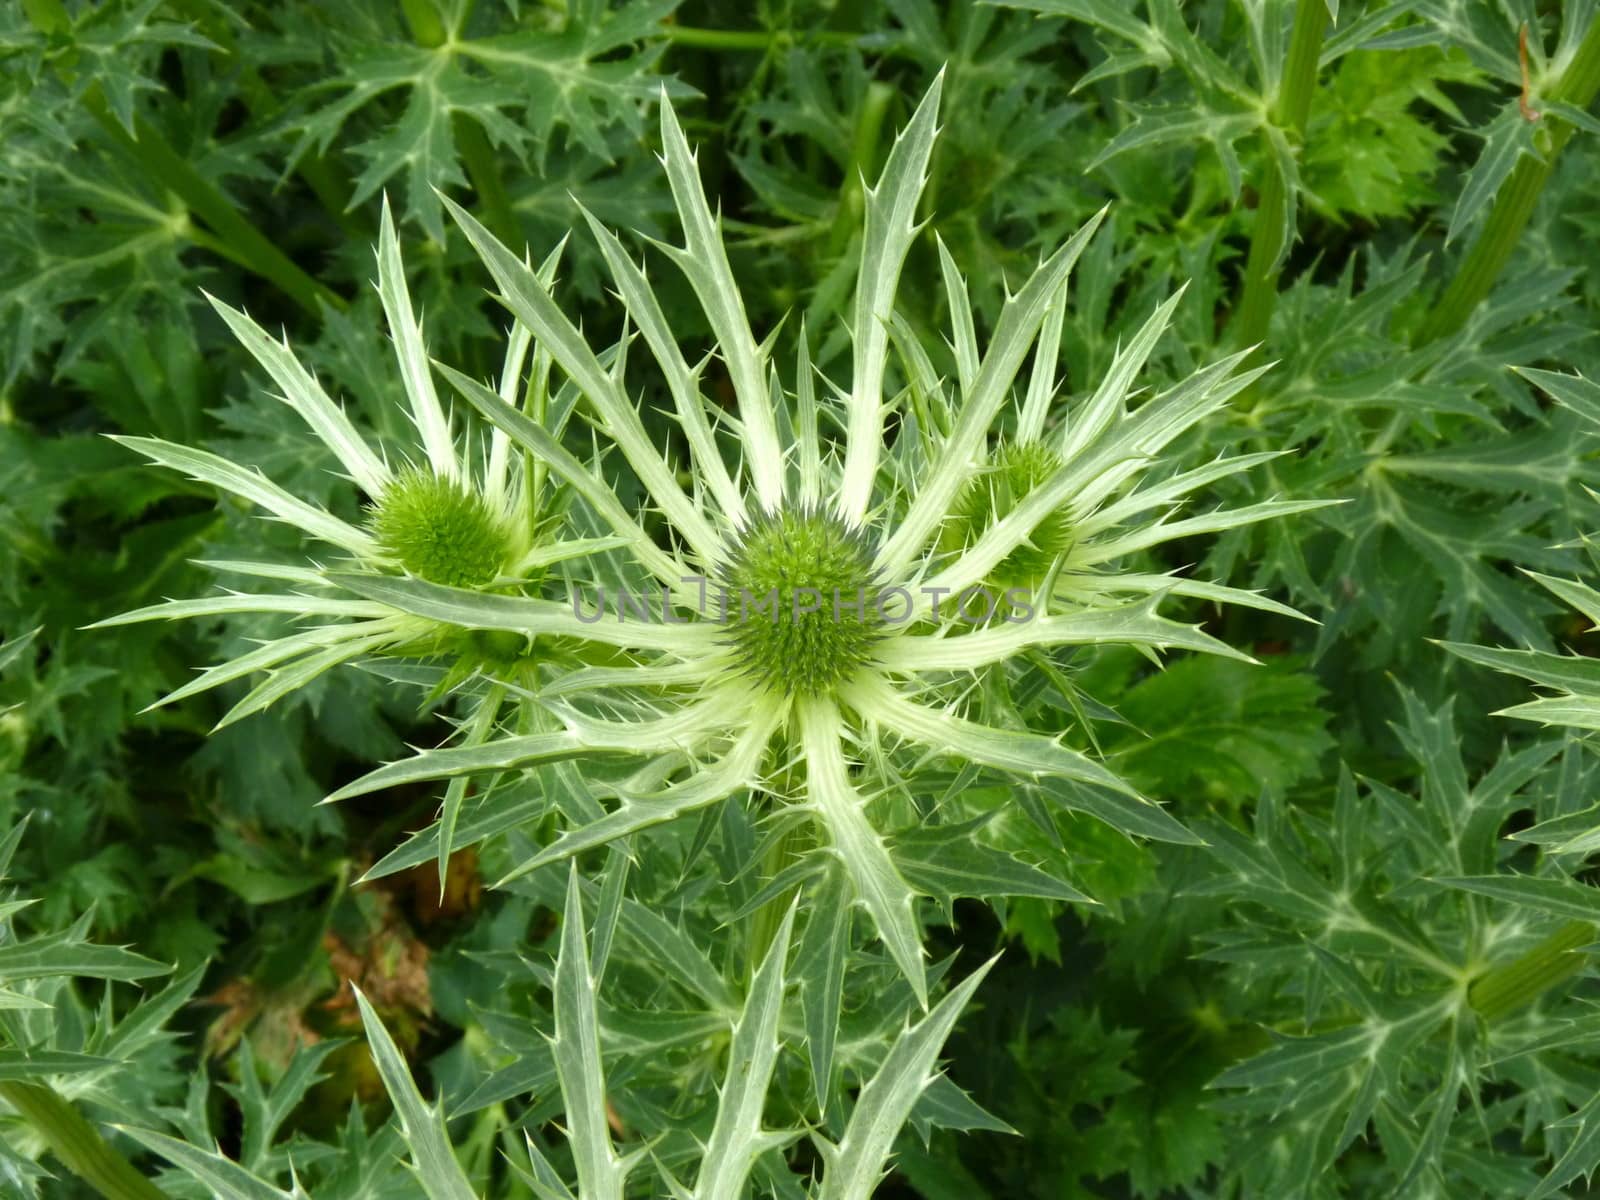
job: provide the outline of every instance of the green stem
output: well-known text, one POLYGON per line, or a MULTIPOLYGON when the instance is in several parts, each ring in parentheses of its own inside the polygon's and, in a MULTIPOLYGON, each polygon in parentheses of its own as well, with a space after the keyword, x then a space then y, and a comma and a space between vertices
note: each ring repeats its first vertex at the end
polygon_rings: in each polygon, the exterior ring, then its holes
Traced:
POLYGON ((522 240, 521 227, 498 169, 496 156, 482 127, 464 113, 458 112, 452 116, 452 127, 467 173, 482 206, 486 225, 507 247, 516 247, 522 240))
POLYGON ((352 240, 373 240, 371 230, 363 226, 350 215, 350 204, 353 188, 348 176, 322 155, 309 149, 296 161, 295 170, 310 187, 325 211, 344 235, 352 240))
POLYGON ((862 35, 844 31, 810 31, 798 37, 789 30, 724 30, 667 24, 662 28, 667 40, 678 46, 727 51, 763 51, 776 47, 785 47, 802 41, 849 45, 855 44, 862 35))
POLYGON ((1471 984, 1468 995, 1472 1006, 1487 1022, 1499 1019, 1529 1004, 1551 988, 1578 973, 1585 965, 1585 956, 1574 952, 1594 941, 1597 929, 1590 922, 1572 921, 1515 959, 1490 969, 1471 984))
POLYGON ((188 210, 234 250, 230 257, 276 285, 311 314, 320 315, 322 303, 340 311, 345 308, 345 301, 308 275, 290 259, 184 158, 145 119, 135 116, 133 137, 126 131, 107 106, 97 83, 82 96, 82 103, 116 145, 143 168, 147 176, 180 198, 188 210))
POLYGON ((105 1141, 94 1126, 48 1085, 36 1082, 0 1081, 0 1096, 40 1134, 63 1165, 107 1200, 167 1200, 166 1195, 105 1141))
MULTIPOLYGON (((281 110, 279 96, 262 78, 258 70, 239 49, 235 35, 236 26, 206 0, 177 0, 177 7, 185 18, 237 66, 239 91, 251 114, 263 123, 272 120, 281 110)), ((317 152, 309 149, 296 159, 294 170, 310 187, 325 211, 347 238, 356 241, 372 239, 375 232, 352 218, 349 210, 353 187, 348 174, 317 152)))
MULTIPOLYGON (((1501 186, 1483 228, 1435 307, 1417 333, 1413 343, 1419 346, 1460 331, 1501 274, 1534 211, 1543 188, 1563 147, 1573 134, 1574 127, 1554 117, 1548 135, 1548 151, 1541 157, 1523 156, 1501 186)), ((1600 19, 1594 20, 1561 78, 1549 93, 1550 100, 1586 110, 1600 91, 1600 19)))
POLYGON ((841 253, 848 243, 851 234, 860 227, 865 200, 864 190, 867 178, 873 171, 879 155, 879 146, 889 104, 896 93, 893 87, 883 82, 875 81, 869 84, 857 118, 850 162, 841 189, 839 205, 830 235, 830 245, 834 254, 841 253))
MULTIPOLYGON (((1263 136, 1266 170, 1258 198, 1241 299, 1233 320, 1234 340, 1241 345, 1256 345, 1265 339, 1276 300, 1282 256, 1293 230, 1283 228, 1276 217, 1286 204, 1288 184, 1279 165, 1268 131, 1263 136)), ((1303 139, 1317 80, 1319 59, 1329 15, 1324 0, 1300 0, 1296 9, 1290 45, 1272 119, 1297 144, 1303 139)))
MULTIPOLYGON (((767 902, 749 916, 747 969, 752 978, 772 944, 783 919, 799 887, 792 887, 767 902)), ((796 824, 785 831, 767 851, 760 879, 771 880, 799 858, 806 844, 806 831, 796 824)))

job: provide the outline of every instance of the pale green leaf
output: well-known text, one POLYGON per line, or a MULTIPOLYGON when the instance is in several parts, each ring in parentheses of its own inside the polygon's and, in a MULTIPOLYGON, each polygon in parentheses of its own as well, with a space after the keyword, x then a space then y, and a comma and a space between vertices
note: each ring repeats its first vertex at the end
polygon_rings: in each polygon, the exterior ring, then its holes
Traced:
POLYGON ((755 1161, 768 1150, 776 1148, 794 1136, 764 1130, 762 1116, 772 1075, 780 1049, 779 1020, 785 987, 784 973, 796 909, 792 903, 750 985, 745 1006, 734 1029, 712 1134, 704 1151, 693 1200, 741 1200, 748 1195, 747 1180, 755 1161))
POLYGON ((901 1032, 871 1080, 861 1090, 843 1137, 835 1147, 824 1147, 825 1168, 819 1200, 868 1200, 885 1174, 894 1142, 917 1100, 936 1077, 935 1062, 960 1013, 996 959, 991 959, 961 982, 918 1023, 901 1032))
POLYGON ((590 971, 578 874, 575 864, 569 874, 554 988, 556 1036, 552 1045, 564 1103, 567 1134, 584 1200, 622 1200, 626 1169, 616 1154, 610 1136, 594 982, 590 971))
POLYGON ((864 814, 864 798, 851 783, 841 743, 845 731, 836 707, 830 701, 812 700, 803 704, 799 711, 807 776, 806 798, 826 830, 831 845, 855 888, 856 896, 871 916, 880 938, 925 1007, 927 1002, 926 977, 914 895, 896 868, 883 840, 864 814))
POLYGON ((211 1191, 214 1200, 302 1200, 295 1194, 283 1191, 256 1176, 238 1164, 214 1151, 208 1151, 155 1131, 123 1126, 117 1126, 120 1131, 148 1149, 166 1159, 211 1191))
POLYGON ((353 986, 372 1058, 400 1121, 414 1173, 430 1200, 479 1200, 454 1153, 440 1108, 425 1102, 413 1079, 405 1059, 363 993, 353 986))

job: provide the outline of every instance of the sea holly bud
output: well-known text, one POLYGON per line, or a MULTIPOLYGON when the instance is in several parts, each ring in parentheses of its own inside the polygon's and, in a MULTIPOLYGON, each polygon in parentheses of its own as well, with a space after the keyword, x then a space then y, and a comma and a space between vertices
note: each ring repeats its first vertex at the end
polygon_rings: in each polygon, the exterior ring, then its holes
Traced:
MULTIPOLYGON (((1008 516, 1038 488, 1060 472, 1064 465, 1056 452, 1040 441, 1000 440, 984 469, 975 475, 955 501, 949 518, 940 532, 939 548, 954 555, 966 550, 989 526, 1008 516)), ((1016 546, 991 572, 986 581, 996 591, 1020 590, 1031 597, 1046 584, 1056 566, 1073 547, 1075 528, 1070 504, 1065 503, 1044 516, 1023 544, 1016 546)))
POLYGON ((395 478, 372 507, 370 526, 384 552, 394 557, 406 572, 432 582, 461 587, 489 586, 510 569, 514 558, 514 534, 504 513, 496 512, 484 498, 456 481, 412 467, 395 478))
POLYGON ((729 639, 736 661, 766 690, 784 696, 825 694, 869 665, 882 621, 871 546, 862 535, 826 511, 798 509, 766 514, 741 531, 720 575, 727 594, 729 639))

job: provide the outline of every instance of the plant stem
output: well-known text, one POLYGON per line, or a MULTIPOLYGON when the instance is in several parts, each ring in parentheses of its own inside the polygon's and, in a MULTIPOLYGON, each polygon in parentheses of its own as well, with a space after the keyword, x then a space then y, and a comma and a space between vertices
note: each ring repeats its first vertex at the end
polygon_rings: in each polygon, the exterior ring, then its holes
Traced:
MULTIPOLYGON (((749 916, 747 970, 752 979, 770 947, 798 888, 793 886, 771 899, 749 916)), ((772 879, 798 859, 805 844, 805 830, 797 825, 789 828, 770 846, 763 863, 762 879, 772 879)))
POLYGON ((830 248, 834 254, 842 253, 849 241, 851 234, 860 227, 864 209, 866 180, 874 173, 879 155, 879 146, 889 104, 896 93, 893 87, 879 80, 869 84, 856 121, 851 160, 841 187, 839 204, 830 234, 830 248))
POLYGON ((319 316, 322 303, 339 310, 346 308, 344 300, 311 277, 292 261, 164 139, 158 131, 140 116, 134 118, 134 133, 131 137, 109 110, 97 83, 84 94, 81 101, 113 142, 143 168, 147 176, 177 196, 190 212, 233 249, 232 258, 254 273, 273 283, 310 313, 319 316))
POLYGON ((465 168, 484 210, 485 223, 505 245, 514 247, 523 242, 520 224, 498 169, 495 153, 482 127, 459 111, 452 118, 453 129, 465 168))
POLYGON ((0 1095, 40 1134, 63 1165, 108 1200, 167 1200, 166 1195, 105 1141, 93 1125, 47 1084, 36 1082, 0 1081, 0 1095))
MULTIPOLYGON (((240 52, 233 23, 224 18, 205 0, 178 0, 177 7, 225 56, 237 63, 239 92, 252 114, 260 122, 271 122, 283 108, 274 89, 264 81, 257 67, 240 52)), ((354 241, 375 240, 375 230, 363 226, 351 216, 349 209, 353 188, 348 174, 315 150, 309 148, 295 160, 294 170, 309 186, 329 217, 346 237, 354 241)))
POLYGON ((667 40, 679 46, 716 50, 737 51, 762 51, 803 41, 828 43, 842 45, 853 45, 861 39, 861 34, 844 31, 810 31, 798 37, 790 30, 727 30, 684 26, 668 23, 661 28, 667 40))
MULTIPOLYGON (((1262 134, 1266 157, 1266 172, 1258 198, 1241 299, 1233 319, 1234 340, 1241 345, 1256 345, 1265 339, 1276 299, 1283 254, 1294 231, 1278 224, 1277 215, 1285 206, 1289 184, 1277 162, 1269 132, 1262 134)), ((1275 125, 1290 136, 1295 146, 1303 139, 1317 79, 1320 52, 1328 20, 1328 10, 1324 0, 1300 0, 1296 7, 1291 41, 1272 115, 1275 125)))
POLYGON ((1585 957, 1575 951, 1595 940, 1596 928, 1592 923, 1573 920, 1515 959, 1488 970, 1472 984, 1468 992, 1470 1005, 1486 1020, 1493 1021, 1507 1015, 1530 1003, 1552 987, 1578 973, 1584 967, 1585 957))
MULTIPOLYGON (((1575 130, 1573 126, 1555 117, 1548 132, 1548 150, 1542 157, 1522 156, 1498 191, 1486 222, 1449 285, 1415 336, 1414 345, 1422 345, 1460 331, 1499 277, 1535 209, 1539 197, 1560 152, 1575 130)), ((1586 110, 1600 91, 1600 18, 1593 21, 1566 69, 1548 95, 1550 100, 1586 110)))

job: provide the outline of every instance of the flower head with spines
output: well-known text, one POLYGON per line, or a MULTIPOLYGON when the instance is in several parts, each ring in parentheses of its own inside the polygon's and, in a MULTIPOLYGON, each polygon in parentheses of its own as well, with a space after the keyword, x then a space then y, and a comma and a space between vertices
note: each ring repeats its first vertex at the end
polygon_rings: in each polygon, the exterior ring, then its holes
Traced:
MULTIPOLYGON (((500 678, 528 670, 529 639, 518 632, 473 630, 432 620, 350 590, 339 581, 400 572, 439 584, 502 591, 534 585, 546 569, 566 559, 606 549, 616 538, 550 540, 554 522, 542 515, 544 468, 514 451, 510 437, 496 429, 483 446, 458 437, 436 390, 421 326, 408 293, 394 222, 385 199, 377 253, 378 289, 416 439, 396 467, 359 429, 287 346, 274 339, 245 313, 209 296, 212 306, 278 388, 277 396, 302 418, 369 502, 367 521, 358 525, 298 498, 256 471, 214 453, 153 438, 120 436, 117 440, 160 464, 237 496, 340 552, 328 565, 225 560, 201 565, 280 586, 156 604, 100 621, 99 627, 151 620, 245 614, 287 614, 310 624, 206 670, 149 707, 158 708, 261 673, 266 675, 217 723, 219 728, 261 711, 340 664, 374 656, 441 657, 448 663, 440 689, 453 688, 480 674, 497 679, 468 696, 464 741, 488 736, 508 695, 500 678)), ((496 400, 510 409, 541 414, 548 399, 549 356, 518 328, 508 342, 496 400)), ((451 825, 466 792, 464 779, 447 790, 443 821, 451 825)), ((560 247, 539 268, 543 279, 553 278, 560 247)), ((438 859, 443 882, 449 839, 445 837, 438 859)))
POLYGON ((333 800, 399 784, 599 755, 645 756, 648 766, 614 787, 615 807, 573 825, 518 868, 517 875, 755 789, 812 815, 821 850, 837 857, 893 959, 925 1001, 925 972, 914 895, 868 809, 874 781, 856 766, 901 743, 1015 777, 1061 781, 1052 795, 1135 836, 1192 841, 1180 824, 1097 762, 1045 734, 986 725, 958 712, 960 679, 1050 647, 1106 642, 1236 653, 1195 628, 1159 618, 1153 605, 1167 591, 1275 608, 1273 602, 1225 586, 1109 569, 1119 560, 1173 537, 1228 528, 1303 507, 1282 501, 1128 529, 1130 519, 1170 509, 1192 490, 1272 456, 1251 454, 1149 479, 1165 448, 1257 377, 1237 353, 1131 408, 1132 386, 1179 299, 1160 305, 1080 410, 1050 426, 1068 274, 1101 220, 1095 216, 1006 299, 988 347, 980 354, 961 277, 944 254, 958 379, 949 388, 894 311, 935 132, 940 82, 935 83, 894 145, 877 185, 867 191, 861 264, 850 328, 854 350, 849 383, 822 401, 802 330, 793 387, 780 386, 766 344, 753 333, 691 151, 667 98, 660 104, 663 157, 685 239, 658 247, 684 274, 704 311, 738 403, 736 419, 710 406, 643 271, 609 230, 587 218, 632 325, 649 350, 692 458, 694 486, 687 491, 626 393, 627 331, 605 362, 556 303, 548 283, 459 206, 445 202, 494 277, 503 302, 583 397, 592 420, 636 476, 667 529, 655 532, 624 507, 609 484, 541 425, 482 384, 440 363, 437 369, 473 408, 560 478, 625 545, 631 566, 666 603, 659 621, 621 620, 554 599, 501 596, 412 578, 366 575, 340 580, 358 594, 431 620, 593 646, 591 666, 547 670, 536 698, 561 727, 428 752, 379 769, 334 794, 333 800), (961 622, 939 603, 1052 554, 1026 619, 961 622), (909 399, 891 443, 886 433, 892 336, 909 399), (707 611, 708 580, 741 607, 707 611), (1032 368, 1021 403, 1013 393, 1031 353, 1032 368), (724 457, 724 428, 736 438, 737 455, 724 457), (975 493, 987 474, 1005 488, 975 493))
MULTIPOLYGON (((117 440, 156 462, 223 489, 342 552, 332 563, 338 573, 402 573, 448 586, 491 588, 522 584, 551 563, 611 545, 613 540, 549 542, 550 522, 540 517, 539 475, 518 455, 505 434, 495 430, 480 454, 470 442, 459 441, 434 385, 421 329, 406 286, 395 227, 385 202, 377 256, 378 286, 417 442, 397 468, 376 448, 289 349, 237 308, 208 296, 215 310, 278 388, 277 396, 302 418, 369 502, 367 521, 358 525, 296 497, 255 471, 213 453, 152 438, 120 436, 117 440)), ((340 663, 375 654, 446 652, 471 669, 493 662, 500 667, 520 654, 520 639, 463 637, 463 631, 346 591, 323 566, 233 561, 204 564, 220 571, 285 584, 285 589, 161 603, 109 618, 100 627, 155 619, 249 613, 284 613, 327 622, 266 642, 258 649, 210 669, 151 706, 165 705, 263 671, 268 677, 231 709, 220 724, 229 724, 262 709, 340 663)), ((532 339, 519 329, 508 344, 498 397, 506 406, 542 405, 549 360, 536 352, 527 392, 522 391, 532 339)), ((555 255, 542 267, 547 278, 554 274, 555 255)))

